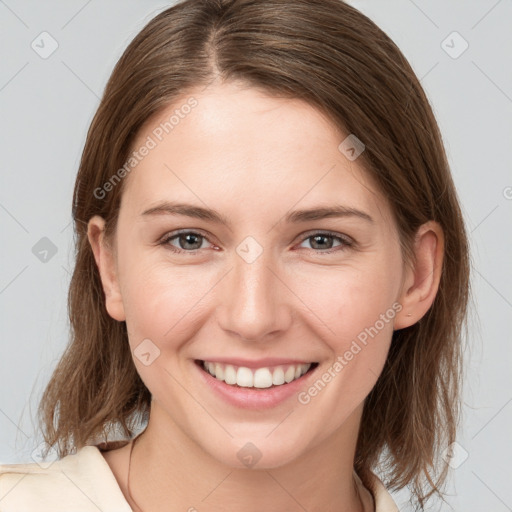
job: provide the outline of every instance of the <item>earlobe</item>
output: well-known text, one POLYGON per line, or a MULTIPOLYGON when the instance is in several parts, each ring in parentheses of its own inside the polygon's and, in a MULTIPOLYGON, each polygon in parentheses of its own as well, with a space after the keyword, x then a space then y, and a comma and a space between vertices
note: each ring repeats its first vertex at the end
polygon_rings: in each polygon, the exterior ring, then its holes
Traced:
POLYGON ((413 266, 407 268, 402 287, 399 301, 402 306, 401 312, 395 316, 394 330, 405 328, 418 322, 427 312, 433 303, 438 290, 442 272, 444 253, 444 235, 441 227, 436 221, 430 221, 419 227, 415 238, 414 247, 415 262, 411 264, 413 266))
POLYGON ((93 216, 88 223, 88 239, 91 246, 100 276, 105 297, 106 308, 109 315, 114 319, 118 321, 125 321, 124 308, 120 291, 114 252, 112 248, 105 238, 105 222, 103 218, 99 216, 93 216))

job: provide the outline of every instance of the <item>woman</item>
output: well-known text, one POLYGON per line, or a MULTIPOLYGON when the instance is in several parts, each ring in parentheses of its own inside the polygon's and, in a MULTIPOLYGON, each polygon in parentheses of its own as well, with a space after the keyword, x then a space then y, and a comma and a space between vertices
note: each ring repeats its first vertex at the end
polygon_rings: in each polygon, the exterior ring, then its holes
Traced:
POLYGON ((55 447, 60 459, 44 468, 36 464, 1 466, 0 479, 1 510, 47 506, 48 510, 178 510, 286 510, 387 511, 398 510, 377 472, 385 474, 389 490, 409 485, 420 508, 435 493, 441 495, 448 465, 438 457, 455 439, 459 407, 460 338, 468 297, 468 248, 464 225, 438 127, 427 99, 409 64, 393 42, 365 16, 339 0, 186 0, 156 16, 131 43, 115 67, 89 131, 76 181, 73 205, 77 250, 69 297, 72 339, 44 393, 40 408, 42 430, 48 448, 55 447), (118 428, 122 440, 111 441, 118 428))

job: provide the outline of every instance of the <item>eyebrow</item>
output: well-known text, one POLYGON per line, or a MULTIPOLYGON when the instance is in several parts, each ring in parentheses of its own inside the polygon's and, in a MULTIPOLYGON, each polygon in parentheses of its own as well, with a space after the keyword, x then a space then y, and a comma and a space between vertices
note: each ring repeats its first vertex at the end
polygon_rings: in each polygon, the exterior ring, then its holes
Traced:
MULTIPOLYGON (((164 201, 142 212, 141 216, 166 215, 181 215, 204 220, 230 227, 230 221, 224 216, 215 210, 185 203, 179 203, 164 201)), ((330 218, 338 218, 355 217, 373 223, 374 219, 367 213, 358 209, 351 207, 339 205, 335 205, 327 207, 320 207, 293 211, 286 214, 283 220, 287 223, 299 223, 330 218)))

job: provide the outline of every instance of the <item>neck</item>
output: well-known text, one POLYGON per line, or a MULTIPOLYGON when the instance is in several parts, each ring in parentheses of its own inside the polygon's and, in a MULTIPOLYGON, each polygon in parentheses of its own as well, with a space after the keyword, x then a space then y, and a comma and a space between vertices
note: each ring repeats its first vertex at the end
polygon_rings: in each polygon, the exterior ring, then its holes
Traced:
POLYGON ((279 467, 242 469, 225 466, 210 456, 181 430, 153 400, 148 427, 138 438, 131 456, 130 479, 130 505, 138 512, 180 510, 195 512, 206 509, 212 512, 240 509, 250 512, 275 512, 285 510, 335 512, 364 512, 372 509, 363 507, 371 502, 368 495, 360 496, 353 476, 353 461, 361 411, 357 410, 347 419, 342 428, 330 437, 290 462, 279 467))

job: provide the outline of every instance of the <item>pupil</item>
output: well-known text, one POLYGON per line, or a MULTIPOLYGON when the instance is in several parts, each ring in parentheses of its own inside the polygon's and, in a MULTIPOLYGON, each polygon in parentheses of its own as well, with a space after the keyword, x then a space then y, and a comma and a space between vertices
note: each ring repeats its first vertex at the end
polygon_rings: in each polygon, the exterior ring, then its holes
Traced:
POLYGON ((185 248, 192 249, 196 249, 200 248, 201 244, 200 240, 201 236, 196 235, 192 234, 188 233, 190 234, 184 234, 180 236, 180 245, 184 250, 185 248), (194 242, 189 242, 190 239, 194 239, 194 238, 200 241, 198 242, 196 241, 195 245, 197 246, 195 247, 185 247, 182 245, 189 243, 193 244, 194 246, 194 242))
POLYGON ((321 248, 319 249, 331 248, 332 244, 323 244, 319 244, 319 247, 315 247, 315 244, 318 244, 318 240, 321 239, 325 240, 326 239, 331 238, 330 236, 320 235, 317 235, 313 236, 313 244, 312 244, 314 248, 321 248))

